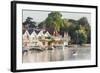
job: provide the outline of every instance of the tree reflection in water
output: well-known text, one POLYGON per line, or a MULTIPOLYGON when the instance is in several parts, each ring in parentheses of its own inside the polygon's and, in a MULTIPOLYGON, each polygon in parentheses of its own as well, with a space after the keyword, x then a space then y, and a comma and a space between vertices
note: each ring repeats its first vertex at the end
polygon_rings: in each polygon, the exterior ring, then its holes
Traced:
POLYGON ((91 57, 91 52, 90 47, 79 47, 76 52, 77 53, 76 56, 73 52, 73 49, 75 48, 70 48, 66 47, 65 49, 60 48, 56 48, 52 50, 43 50, 45 51, 32 50, 24 53, 23 56, 23 63, 38 62, 45 62, 60 61, 75 60, 84 60, 92 58, 91 57))

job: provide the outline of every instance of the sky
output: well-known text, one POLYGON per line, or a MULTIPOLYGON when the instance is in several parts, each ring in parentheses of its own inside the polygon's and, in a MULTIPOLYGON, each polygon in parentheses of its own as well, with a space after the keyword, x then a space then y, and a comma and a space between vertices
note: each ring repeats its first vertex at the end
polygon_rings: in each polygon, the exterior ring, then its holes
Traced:
MULTIPOLYGON (((25 21, 27 17, 32 17, 34 19, 32 20, 38 23, 44 20, 48 17, 48 14, 52 11, 41 11, 27 10, 23 10, 23 23, 25 21)), ((80 12, 82 13, 76 12, 66 12, 62 11, 62 12, 60 10, 61 15, 62 14, 62 18, 71 19, 77 20, 81 18, 82 17, 86 17, 87 18, 89 23, 91 22, 91 14, 90 13, 86 13, 80 12)))

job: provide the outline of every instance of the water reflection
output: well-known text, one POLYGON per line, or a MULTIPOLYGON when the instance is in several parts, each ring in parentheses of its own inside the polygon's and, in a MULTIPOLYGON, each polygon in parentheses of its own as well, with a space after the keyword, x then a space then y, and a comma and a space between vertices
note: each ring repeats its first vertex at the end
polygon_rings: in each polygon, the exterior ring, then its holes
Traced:
POLYGON ((23 63, 39 62, 44 62, 57 61, 72 60, 79 60, 90 59, 91 58, 91 54, 90 47, 80 47, 76 49, 74 48, 69 47, 71 48, 65 47, 67 48, 61 49, 63 48, 56 48, 52 50, 48 50, 40 51, 34 50, 28 51, 23 54, 23 63))

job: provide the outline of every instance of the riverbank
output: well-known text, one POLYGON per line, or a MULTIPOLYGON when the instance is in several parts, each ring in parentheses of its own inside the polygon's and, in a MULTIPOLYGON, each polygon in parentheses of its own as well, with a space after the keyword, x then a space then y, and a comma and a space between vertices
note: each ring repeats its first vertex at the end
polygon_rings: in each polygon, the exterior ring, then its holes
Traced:
POLYGON ((75 44, 71 44, 71 45, 66 46, 69 47, 78 47, 76 46, 81 47, 91 47, 91 44, 85 44, 79 45, 75 44))

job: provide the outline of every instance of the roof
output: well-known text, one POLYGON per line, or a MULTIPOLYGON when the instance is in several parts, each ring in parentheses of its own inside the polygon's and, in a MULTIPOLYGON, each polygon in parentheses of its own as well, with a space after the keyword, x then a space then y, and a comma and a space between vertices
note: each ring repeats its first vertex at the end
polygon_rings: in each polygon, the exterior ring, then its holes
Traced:
POLYGON ((44 34, 42 29, 38 34, 38 36, 43 36, 44 34))
POLYGON ((25 36, 29 36, 30 35, 28 31, 26 30, 24 34, 23 33, 23 38, 25 36))
POLYGON ((47 31, 42 29, 26 29, 28 30, 23 30, 23 34, 27 31, 28 31, 30 35, 35 31, 37 35, 38 34, 39 34, 42 30, 44 35, 47 31))
POLYGON ((31 37, 36 37, 37 35, 35 31, 34 30, 31 34, 31 37))
POLYGON ((45 35, 46 37, 51 36, 49 32, 47 31, 46 30, 45 35))

